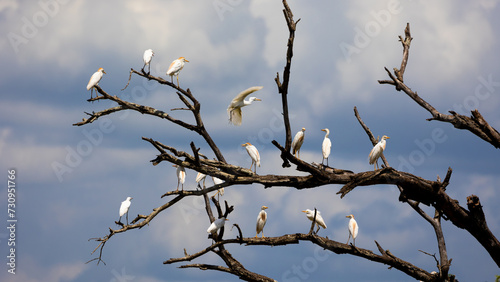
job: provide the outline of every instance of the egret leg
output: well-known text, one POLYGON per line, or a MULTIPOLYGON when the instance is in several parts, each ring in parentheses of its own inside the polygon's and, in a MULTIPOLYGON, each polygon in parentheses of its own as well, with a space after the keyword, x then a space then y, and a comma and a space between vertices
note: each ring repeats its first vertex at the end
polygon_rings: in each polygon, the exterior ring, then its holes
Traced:
POLYGON ((350 231, 349 234, 348 240, 346 244, 348 244, 351 236, 350 231))
POLYGON ((126 214, 127 225, 129 225, 128 220, 128 211, 126 214))
POLYGON ((262 237, 260 238, 266 238, 263 233, 263 229, 262 231, 262 237))
POLYGON ((150 73, 150 67, 151 65, 149 63, 148 68, 148 76, 150 73))
POLYGON ((179 77, 178 79, 179 76, 177 74, 176 78, 177 76, 177 85, 179 88, 179 77))

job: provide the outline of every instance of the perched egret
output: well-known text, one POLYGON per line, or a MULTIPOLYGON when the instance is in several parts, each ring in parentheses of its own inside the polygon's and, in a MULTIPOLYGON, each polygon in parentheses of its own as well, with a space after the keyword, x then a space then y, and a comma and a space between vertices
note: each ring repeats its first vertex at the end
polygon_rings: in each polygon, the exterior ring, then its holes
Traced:
POLYGON ((178 79, 180 71, 183 69, 185 62, 189 62, 188 60, 183 57, 179 57, 179 58, 173 61, 169 67, 166 73, 166 75, 170 75, 171 77, 171 81, 173 84, 173 76, 176 76, 177 78, 177 85, 179 88, 179 79, 178 79))
POLYGON ((185 168, 176 164, 172 166, 175 167, 176 167, 176 173, 178 181, 178 183, 176 191, 178 191, 179 185, 180 183, 182 186, 182 192, 183 190, 183 185, 185 182, 186 175, 185 168))
POLYGON ((224 217, 222 217, 211 223, 211 224, 207 230, 207 233, 210 233, 214 235, 215 237, 216 232, 222 227, 224 226, 226 220, 229 220, 224 217))
POLYGON ((150 72, 150 63, 154 54, 153 50, 152 49, 148 49, 144 52, 143 57, 144 65, 142 69, 143 73, 145 67, 148 66, 148 75, 150 72))
MULTIPOLYGON (((212 177, 212 179, 214 183, 214 185, 217 185, 222 183, 224 182, 220 179, 216 177, 212 177)), ((224 194, 224 188, 220 188, 212 197, 215 197, 217 195, 223 196, 224 194)), ((219 200, 219 197, 218 198, 219 200)))
POLYGON ((261 99, 255 97, 251 97, 247 100, 243 100, 250 94, 263 88, 262 86, 255 86, 247 89, 239 93, 231 102, 227 109, 227 112, 229 117, 229 121, 235 125, 240 126, 242 122, 242 113, 241 108, 245 106, 251 105, 253 101, 261 101, 261 99))
POLYGON ((348 244, 351 237, 353 238, 353 243, 355 247, 355 240, 357 236, 359 228, 355 219, 354 218, 353 214, 346 216, 346 218, 350 218, 350 220, 348 224, 349 233, 349 237, 347 243, 345 244, 348 244))
POLYGON ((374 164, 374 171, 377 167, 378 169, 378 158, 383 154, 381 153, 385 150, 386 144, 386 139, 390 139, 391 138, 385 135, 384 135, 380 141, 374 146, 369 155, 369 164, 374 164))
MULTIPOLYGON (((327 227, 322 217, 320 212, 317 209, 316 212, 316 218, 315 223, 317 227, 316 234, 319 230, 321 225, 325 230, 327 227)), ((314 217, 314 212, 313 210, 306 209, 306 210, 301 211, 305 213, 306 213, 307 218, 312 221, 313 221, 314 217)))
POLYGON ((267 214, 265 210, 265 209, 269 208, 267 206, 263 206, 262 205, 261 210, 257 218, 256 229, 256 234, 255 238, 259 237, 258 236, 258 234, 262 232, 262 238, 266 238, 265 237, 263 234, 263 229, 267 221, 267 214))
POLYGON ((304 140, 304 136, 305 128, 302 128, 302 130, 298 132, 297 133, 294 138, 291 147, 292 147, 292 151, 295 157, 295 154, 297 158, 300 158, 300 149, 302 145, 304 140))
POLYGON ((255 168, 254 172, 256 173, 256 167, 259 166, 260 168, 260 155, 256 147, 251 144, 247 142, 247 143, 241 145, 246 148, 247 152, 251 158, 252 159, 252 163, 250 169, 251 171, 253 165, 255 168))
POLYGON ((206 175, 200 172, 199 171, 196 177, 196 181, 200 187, 201 189, 200 183, 203 179, 203 188, 205 187, 205 183, 206 175))
POLYGON ((327 161, 327 167, 328 165, 328 158, 330 154, 331 150, 331 141, 328 136, 330 132, 328 128, 324 128, 326 129, 321 129, 321 130, 326 132, 322 145, 322 153, 323 157, 322 162, 323 163, 326 158, 327 161))
POLYGON ((120 217, 118 222, 121 222, 121 217, 126 214, 127 226, 128 224, 128 214, 129 208, 131 204, 132 197, 127 197, 125 201, 122 202, 120 207, 119 212, 120 217))
MULTIPOLYGON (((103 74, 107 74, 106 73, 103 68, 99 68, 98 71, 93 74, 90 79, 86 88, 87 90, 91 90, 91 99, 92 97, 92 92, 95 86, 98 85, 99 82, 103 76, 103 74)), ((97 94, 96 95, 97 97, 97 94)))

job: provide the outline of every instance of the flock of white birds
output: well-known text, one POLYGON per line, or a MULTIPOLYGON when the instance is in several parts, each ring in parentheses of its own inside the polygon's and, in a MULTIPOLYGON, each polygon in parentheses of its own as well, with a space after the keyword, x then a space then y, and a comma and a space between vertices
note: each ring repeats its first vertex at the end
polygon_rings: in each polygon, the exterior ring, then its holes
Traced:
MULTIPOLYGON (((227 109, 230 123, 237 126, 242 125, 242 113, 241 108, 250 105, 255 101, 262 101, 256 97, 250 97, 247 101, 245 98, 256 91, 261 90, 263 86, 253 86, 239 93, 230 103, 227 109)), ((378 169, 378 160, 385 149, 386 145, 386 140, 391 138, 384 135, 378 143, 374 146, 369 155, 369 164, 374 164, 374 169, 378 169)), ((173 76, 176 76, 177 82, 177 87, 179 87, 179 73, 183 69, 185 62, 189 62, 186 58, 180 57, 171 63, 166 73, 171 79, 171 83, 173 83, 173 76)), ((260 154, 255 146, 247 142, 241 146, 245 147, 252 161, 250 169, 254 168, 254 173, 256 173, 257 166, 260 167, 260 154)), ((295 157, 300 159, 300 149, 304 141, 305 133, 306 128, 302 128, 294 137, 291 147, 292 152, 295 157)), ((316 234, 321 227, 326 229, 327 227, 319 211, 314 211, 307 209, 303 211, 309 220, 313 221, 315 216, 316 234)), ((322 145, 322 164, 326 160, 328 167, 328 160, 331 150, 331 141, 329 137, 330 132, 328 128, 320 129, 326 133, 322 145)), ((267 220, 266 206, 262 206, 259 214, 257 218, 256 231, 256 237, 261 232, 264 239, 263 230, 267 220)), ((103 68, 99 68, 91 77, 86 88, 92 92, 106 73, 103 68)), ((348 226, 349 232, 348 244, 352 236, 354 245, 358 232, 358 226, 352 214, 345 217, 350 218, 348 226)), ((185 182, 186 174, 184 167, 177 165, 173 165, 176 169, 177 181, 177 192, 180 184, 182 190, 185 182)), ((223 217, 213 221, 206 231, 215 235, 220 228, 224 226, 226 218, 223 217)), ((127 215, 127 226, 128 224, 128 213, 131 203, 132 197, 128 197, 121 204, 119 212, 120 218, 118 222, 120 222, 123 215, 127 215)), ((142 70, 145 74, 145 67, 148 66, 148 76, 150 72, 150 64, 154 53, 152 49, 149 49, 144 52, 143 58, 144 64, 142 70)), ((196 179, 198 186, 202 180, 204 188, 206 175, 199 172, 196 179)), ((215 185, 221 184, 223 181, 213 176, 212 178, 215 185)), ((212 197, 224 194, 224 188, 220 188, 212 197)))

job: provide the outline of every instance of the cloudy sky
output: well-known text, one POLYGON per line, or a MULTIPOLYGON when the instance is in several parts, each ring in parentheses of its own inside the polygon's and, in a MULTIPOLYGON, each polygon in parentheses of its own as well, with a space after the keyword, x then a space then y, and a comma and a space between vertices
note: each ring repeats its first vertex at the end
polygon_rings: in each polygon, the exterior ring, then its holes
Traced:
MULTIPOLYGON (((97 244, 87 239, 107 235, 108 227, 115 228, 120 202, 132 195, 131 217, 146 213, 168 201, 159 197, 176 186, 175 169, 166 163, 153 167, 149 162, 158 152, 140 137, 149 137, 188 152, 191 140, 206 154, 213 157, 201 138, 166 121, 130 112, 121 112, 83 127, 71 126, 91 112, 114 106, 110 101, 88 103, 89 94, 85 88, 90 76, 101 66, 107 72, 99 85, 112 95, 167 111, 182 105, 172 89, 133 77, 130 86, 123 92, 130 68, 141 69, 144 49, 154 49, 151 74, 164 77, 171 60, 184 55, 189 61, 180 75, 181 87, 189 88, 202 104, 202 116, 207 128, 229 162, 248 167, 251 160, 239 144, 251 141, 261 152, 262 164, 257 173, 302 175, 293 168, 282 170, 278 152, 270 142, 274 139, 284 145, 280 98, 273 78, 284 69, 287 32, 280 1, 81 1, 26 1, 4 0, 0 2, 1 51, 0 154, 4 185, 10 168, 16 171, 16 275, 9 274, 5 262, 0 275, 1 281, 234 281, 237 277, 212 271, 185 270, 161 263, 170 258, 183 256, 184 247, 190 254, 210 245, 205 232, 210 223, 199 200, 189 199, 157 216, 148 227, 115 236, 105 247, 103 257, 106 265, 86 264, 97 244), (240 90, 257 85, 265 87, 255 95, 263 100, 245 109, 242 127, 232 127, 227 122, 226 107, 240 90)), ((376 81, 387 78, 384 68, 399 67, 402 49, 398 39, 409 21, 413 38, 405 82, 442 113, 452 110, 465 114, 476 107, 493 127, 500 128, 499 1, 317 1, 313 3, 289 0, 296 19, 301 18, 296 35, 289 96, 292 132, 306 127, 306 138, 300 157, 309 162, 321 162, 322 128, 330 128, 333 147, 329 165, 358 172, 372 169, 366 158, 372 146, 353 114, 354 105, 375 136, 390 135, 385 154, 391 166, 433 180, 454 168, 448 194, 465 206, 467 195, 479 195, 492 233, 500 236, 499 151, 470 133, 454 129, 451 125, 424 120, 431 116, 402 93, 376 81)), ((264 190, 260 184, 227 188, 223 198, 236 207, 228 222, 240 224, 245 236, 254 236, 255 219, 262 204, 269 206, 266 237, 308 231, 310 224, 300 210, 319 208, 329 228, 318 233, 344 243, 348 238, 346 214, 354 214, 361 228, 356 245, 376 251, 375 240, 396 255, 429 271, 436 271, 434 259, 420 252, 439 253, 431 227, 399 200, 395 186, 360 187, 341 200, 336 193, 342 186, 330 185, 302 192, 285 186, 264 190)), ((399 281, 412 279, 393 269, 355 257, 328 253, 306 242, 288 247, 260 247, 228 246, 229 251, 249 269, 281 281, 399 281)), ((500 272, 483 248, 468 233, 444 221, 444 231, 449 257, 453 258, 451 272, 462 281, 492 281, 500 272)), ((0 249, 7 262, 9 229, 1 228, 0 249)), ((0 208, 7 227, 7 186, 1 186, 0 208)), ((196 172, 188 171, 185 189, 194 189, 196 172)), ((194 262, 224 264, 211 254, 194 262)), ((175 111, 171 115, 191 122, 189 114, 175 111)), ((228 230, 224 237, 233 239, 237 232, 228 230)))

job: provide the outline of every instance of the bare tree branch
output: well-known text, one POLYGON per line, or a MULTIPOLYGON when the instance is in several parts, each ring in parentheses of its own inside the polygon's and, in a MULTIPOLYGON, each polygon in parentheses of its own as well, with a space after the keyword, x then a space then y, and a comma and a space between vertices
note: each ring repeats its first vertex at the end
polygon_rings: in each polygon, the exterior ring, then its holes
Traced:
POLYGON ((453 111, 449 111, 451 115, 443 114, 438 111, 415 92, 410 89, 403 81, 403 74, 407 63, 410 44, 412 39, 410 32, 409 23, 405 30, 405 39, 399 38, 403 45, 403 58, 400 70, 394 69, 394 76, 386 67, 385 69, 391 80, 379 80, 379 84, 387 84, 394 85, 398 91, 404 90, 403 91, 418 104, 429 112, 432 116, 432 118, 428 118, 427 121, 435 120, 450 123, 457 129, 464 129, 469 131, 492 145, 496 148, 500 148, 500 133, 486 122, 480 113, 476 110, 471 111, 471 117, 461 115, 453 111))
POLYGON ((369 260, 386 264, 403 272, 416 279, 428 281, 432 279, 433 275, 424 270, 394 256, 390 251, 382 249, 379 244, 375 241, 377 246, 381 252, 381 255, 378 255, 369 250, 345 244, 311 233, 306 234, 300 233, 295 234, 287 234, 277 237, 255 238, 253 237, 221 240, 199 252, 194 254, 185 256, 181 258, 172 258, 164 262, 164 264, 169 264, 192 260, 198 258, 211 251, 223 245, 230 244, 239 244, 243 243, 247 246, 257 245, 274 246, 283 246, 293 244, 299 244, 300 241, 308 241, 336 254, 348 254, 364 258, 369 260))
MULTIPOLYGON (((287 98, 290 75, 291 62, 293 55, 293 44, 295 36, 296 24, 301 20, 293 21, 293 14, 286 1, 287 0, 283 0, 284 9, 283 11, 284 15, 289 31, 289 36, 287 45, 286 62, 283 73, 283 82, 280 82, 279 74, 278 72, 275 80, 278 87, 278 91, 281 95, 282 99, 283 115, 286 137, 285 144, 285 152, 290 152, 292 140, 288 109, 288 100, 287 98)), ((284 167, 290 167, 288 160, 284 155, 284 153, 282 153, 283 164, 281 165, 284 167)))

